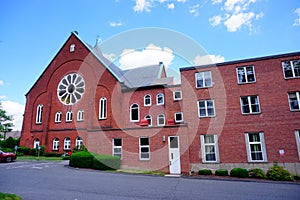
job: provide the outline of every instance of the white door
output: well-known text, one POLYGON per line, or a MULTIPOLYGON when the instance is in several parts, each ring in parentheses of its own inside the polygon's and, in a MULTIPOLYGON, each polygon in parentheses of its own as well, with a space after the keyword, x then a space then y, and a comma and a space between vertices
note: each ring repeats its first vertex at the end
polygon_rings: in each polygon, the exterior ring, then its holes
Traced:
POLYGON ((177 136, 170 136, 168 137, 169 149, 169 160, 170 170, 170 174, 181 174, 180 154, 179 145, 179 137, 177 136))

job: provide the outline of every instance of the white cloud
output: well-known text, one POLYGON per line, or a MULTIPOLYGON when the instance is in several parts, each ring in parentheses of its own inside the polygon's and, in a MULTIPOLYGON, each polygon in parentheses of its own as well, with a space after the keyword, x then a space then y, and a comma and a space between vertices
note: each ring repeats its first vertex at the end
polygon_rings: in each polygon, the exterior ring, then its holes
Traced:
POLYGON ((197 55, 194 59, 195 66, 196 65, 204 65, 218 63, 224 62, 225 58, 223 56, 217 55, 207 55, 203 56, 197 55))
POLYGON ((152 6, 150 1, 148 0, 135 0, 135 4, 136 3, 134 7, 133 8, 134 11, 137 12, 148 12, 152 11, 150 9, 152 6))
POLYGON ((167 8, 173 10, 174 10, 175 6, 174 3, 171 3, 167 5, 167 8))
POLYGON ((1 104, 3 108, 7 113, 8 115, 12 115, 13 119, 12 124, 13 122, 13 126, 14 124, 13 130, 21 130, 22 128, 23 116, 25 108, 25 106, 20 104, 21 103, 10 101, 2 101, 1 104))
POLYGON ((0 100, 2 99, 6 99, 8 98, 4 95, 0 95, 0 100))
POLYGON ((177 2, 185 3, 187 1, 185 0, 177 0, 177 2))
POLYGON ((119 21, 120 22, 109 22, 109 24, 112 28, 113 27, 123 26, 123 23, 119 21))
POLYGON ((242 25, 246 25, 251 27, 251 19, 256 15, 252 12, 248 12, 250 13, 240 13, 231 15, 224 23, 227 28, 228 31, 230 32, 234 32, 238 30, 242 25))
POLYGON ((4 81, 2 80, 0 80, 0 86, 4 85, 4 81))
POLYGON ((190 7, 189 11, 191 14, 195 16, 199 16, 199 11, 200 5, 198 4, 195 5, 190 7))
POLYGON ((300 8, 298 8, 293 12, 297 14, 297 17, 294 22, 293 26, 300 26, 300 8))
POLYGON ((209 17, 209 22, 210 22, 212 26, 216 26, 220 24, 222 20, 222 19, 221 15, 216 15, 218 16, 214 16, 210 18, 209 17))
POLYGON ((213 5, 217 4, 222 3, 223 0, 212 0, 212 3, 213 5))
POLYGON ((120 65, 120 68, 124 69, 128 69, 135 68, 143 66, 159 64, 158 63, 162 61, 167 68, 172 62, 174 58, 174 55, 172 49, 166 47, 162 48, 153 44, 149 44, 147 47, 141 50, 128 49, 124 49, 121 56, 119 61, 120 65))

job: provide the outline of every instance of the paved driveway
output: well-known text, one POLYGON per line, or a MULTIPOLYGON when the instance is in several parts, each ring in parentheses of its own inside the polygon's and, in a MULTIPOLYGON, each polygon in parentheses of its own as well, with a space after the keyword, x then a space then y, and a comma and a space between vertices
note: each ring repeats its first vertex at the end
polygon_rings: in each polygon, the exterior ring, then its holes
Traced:
POLYGON ((90 170, 74 169, 66 167, 67 161, 57 162, 45 162, 41 161, 37 162, 26 162, 19 161, 11 163, 0 163, 0 191, 7 193, 14 193, 20 196, 25 200, 38 200, 42 199, 49 200, 72 200, 127 199, 204 199, 240 200, 242 199, 285 200, 291 199, 300 200, 300 185, 294 184, 250 182, 215 180, 207 180, 181 177, 181 178, 160 177, 145 175, 132 175, 90 170))

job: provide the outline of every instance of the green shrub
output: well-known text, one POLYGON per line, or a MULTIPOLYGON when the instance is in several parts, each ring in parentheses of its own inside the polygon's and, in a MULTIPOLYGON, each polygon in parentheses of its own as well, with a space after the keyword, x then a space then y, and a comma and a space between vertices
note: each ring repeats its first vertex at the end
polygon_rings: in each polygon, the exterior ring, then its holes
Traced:
POLYGON ((101 170, 113 170, 120 169, 120 165, 121 163, 120 158, 116 156, 104 155, 95 155, 93 159, 93 164, 92 168, 94 169, 101 170))
POLYGON ((2 148, 0 149, 4 152, 13 152, 15 151, 11 148, 2 148))
POLYGON ((230 176, 234 177, 245 178, 249 177, 249 174, 247 170, 243 168, 235 168, 230 171, 230 176))
POLYGON ((73 167, 84 168, 92 168, 93 166, 93 159, 94 155, 89 152, 83 151, 78 151, 80 152, 73 153, 70 157, 70 159, 69 166, 73 167))
POLYGON ((23 152, 23 155, 31 155, 31 149, 29 147, 21 146, 19 148, 18 146, 17 152, 21 153, 22 154, 23 152))
MULTIPOLYGON (((38 156, 38 148, 34 148, 30 149, 30 155, 34 156, 38 156)), ((40 153, 39 151, 39 156, 44 156, 45 151, 46 147, 44 146, 40 146, 40 151, 39 149, 40 153)))
POLYGON ((213 174, 211 170, 209 169, 201 169, 203 170, 199 170, 198 173, 200 175, 212 175, 213 174))
POLYGON ((1 147, 6 148, 10 148, 12 149, 16 146, 14 145, 18 145, 18 139, 15 139, 11 137, 10 137, 5 140, 1 141, 1 147))
POLYGON ((84 145, 80 145, 80 147, 78 146, 74 146, 72 150, 73 152, 74 153, 80 151, 88 151, 86 147, 84 145))
POLYGON ((224 169, 219 169, 215 171, 215 175, 218 176, 228 176, 228 170, 224 169))
POLYGON ((268 179, 276 181, 293 181, 294 179, 294 178, 290 173, 290 172, 282 167, 283 166, 274 165, 274 166, 270 168, 267 172, 267 175, 268 179))
POLYGON ((294 180, 300 180, 300 176, 299 175, 295 175, 293 176, 294 180))
POLYGON ((63 155, 55 152, 47 152, 49 153, 44 153, 44 156, 47 157, 60 157, 63 155))
POLYGON ((0 199, 3 200, 21 200, 21 197, 18 196, 14 194, 2 193, 0 191, 0 199))
POLYGON ((256 168, 252 169, 251 169, 247 172, 249 172, 249 176, 253 178, 266 179, 267 177, 262 169, 256 168))

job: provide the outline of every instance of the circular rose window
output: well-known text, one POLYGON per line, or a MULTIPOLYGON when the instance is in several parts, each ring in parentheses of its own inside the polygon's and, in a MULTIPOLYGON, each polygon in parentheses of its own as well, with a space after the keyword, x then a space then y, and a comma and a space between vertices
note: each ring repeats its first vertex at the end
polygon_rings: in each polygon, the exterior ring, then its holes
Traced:
POLYGON ((67 105, 72 105, 78 102, 82 97, 84 93, 85 89, 85 85, 84 80, 82 76, 76 73, 71 73, 73 74, 69 74, 62 78, 62 79, 58 85, 57 92, 58 99, 64 104, 67 105))

